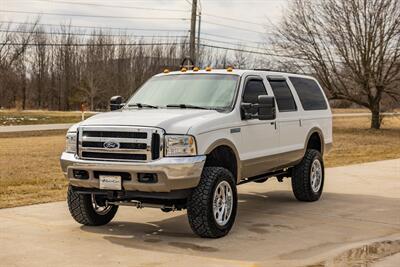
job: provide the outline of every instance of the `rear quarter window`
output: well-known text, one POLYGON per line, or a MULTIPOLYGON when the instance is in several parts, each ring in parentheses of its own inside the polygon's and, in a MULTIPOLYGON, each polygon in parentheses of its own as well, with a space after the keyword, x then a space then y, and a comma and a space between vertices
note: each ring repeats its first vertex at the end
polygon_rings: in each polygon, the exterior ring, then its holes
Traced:
POLYGON ((321 89, 317 83, 314 80, 310 79, 295 77, 288 77, 295 88, 295 89, 299 97, 304 110, 323 110, 327 109, 327 104, 321 89))

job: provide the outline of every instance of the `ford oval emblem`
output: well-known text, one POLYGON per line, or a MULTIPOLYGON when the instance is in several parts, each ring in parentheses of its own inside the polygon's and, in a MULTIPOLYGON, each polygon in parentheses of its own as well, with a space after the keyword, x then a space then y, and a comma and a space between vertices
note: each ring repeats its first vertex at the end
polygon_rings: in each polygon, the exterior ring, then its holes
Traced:
POLYGON ((121 145, 117 142, 112 141, 108 141, 104 143, 103 146, 104 148, 109 149, 118 149, 120 146, 121 145))

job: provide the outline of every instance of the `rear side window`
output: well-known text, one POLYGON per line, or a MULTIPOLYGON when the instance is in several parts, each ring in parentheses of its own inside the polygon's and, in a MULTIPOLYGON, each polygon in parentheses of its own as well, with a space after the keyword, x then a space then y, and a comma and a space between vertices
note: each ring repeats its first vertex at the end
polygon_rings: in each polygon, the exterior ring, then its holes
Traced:
POLYGON ((277 104, 279 111, 281 112, 296 111, 297 109, 296 104, 290 89, 288 85, 285 80, 269 80, 269 82, 272 88, 277 104))
POLYGON ((314 80, 296 77, 291 77, 289 78, 293 85, 299 97, 304 110, 322 110, 327 109, 327 104, 324 97, 320 87, 314 80))

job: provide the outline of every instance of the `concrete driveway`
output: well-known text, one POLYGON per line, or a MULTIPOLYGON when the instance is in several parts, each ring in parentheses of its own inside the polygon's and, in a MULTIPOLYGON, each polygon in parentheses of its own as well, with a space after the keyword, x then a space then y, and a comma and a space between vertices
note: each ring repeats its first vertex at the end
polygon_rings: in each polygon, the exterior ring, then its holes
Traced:
POLYGON ((158 210, 122 207, 113 222, 104 227, 87 227, 78 225, 70 217, 65 203, 61 202, 0 210, 0 266, 192 266, 305 266, 309 265, 322 266, 352 266, 365 263, 380 266, 400 266, 400 159, 328 169, 324 195, 318 203, 301 203, 296 201, 292 195, 289 181, 279 183, 274 179, 262 184, 251 183, 239 187, 240 201, 236 223, 229 236, 219 239, 202 239, 193 235, 188 225, 185 212, 163 213, 158 210))

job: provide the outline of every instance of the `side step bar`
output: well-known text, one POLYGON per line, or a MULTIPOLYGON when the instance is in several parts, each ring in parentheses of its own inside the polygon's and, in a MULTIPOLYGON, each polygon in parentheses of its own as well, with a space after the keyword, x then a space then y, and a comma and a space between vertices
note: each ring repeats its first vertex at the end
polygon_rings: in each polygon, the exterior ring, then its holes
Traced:
POLYGON ((238 184, 239 185, 243 184, 260 180, 267 179, 271 177, 277 177, 279 182, 282 182, 282 177, 285 176, 290 175, 290 169, 283 169, 285 170, 281 170, 273 172, 263 174, 252 177, 246 178, 240 181, 238 184))
POLYGON ((139 209, 147 207, 150 208, 157 208, 164 209, 172 211, 178 210, 177 209, 174 204, 170 206, 168 205, 156 204, 148 203, 144 203, 140 201, 134 200, 127 200, 125 201, 106 201, 106 204, 122 206, 133 206, 138 208, 139 209))

